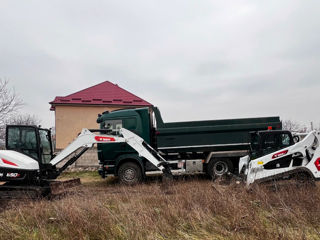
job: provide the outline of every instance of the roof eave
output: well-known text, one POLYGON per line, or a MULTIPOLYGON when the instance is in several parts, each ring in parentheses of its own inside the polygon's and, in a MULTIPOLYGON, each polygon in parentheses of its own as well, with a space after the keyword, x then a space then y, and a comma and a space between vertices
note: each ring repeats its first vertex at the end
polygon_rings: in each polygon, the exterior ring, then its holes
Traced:
POLYGON ((102 106, 100 107, 107 106, 117 106, 134 107, 153 107, 153 105, 149 103, 148 104, 134 105, 129 105, 124 103, 122 104, 115 104, 111 103, 101 104, 94 104, 76 103, 58 103, 50 102, 51 106, 50 111, 55 111, 55 107, 58 106, 102 106))

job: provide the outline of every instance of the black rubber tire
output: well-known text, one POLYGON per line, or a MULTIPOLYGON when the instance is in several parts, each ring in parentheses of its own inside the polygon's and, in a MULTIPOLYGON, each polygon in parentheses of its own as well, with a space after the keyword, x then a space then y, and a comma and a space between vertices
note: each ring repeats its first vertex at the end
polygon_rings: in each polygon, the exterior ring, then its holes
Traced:
POLYGON ((226 158, 215 158, 211 159, 208 165, 207 170, 208 175, 214 180, 218 177, 220 177, 224 175, 229 172, 233 173, 234 169, 233 163, 232 163, 230 159, 226 158))
POLYGON ((143 178, 142 172, 140 167, 137 163, 131 162, 126 162, 122 164, 121 164, 118 170, 118 175, 120 183, 127 185, 134 185, 139 183, 142 182, 143 178))

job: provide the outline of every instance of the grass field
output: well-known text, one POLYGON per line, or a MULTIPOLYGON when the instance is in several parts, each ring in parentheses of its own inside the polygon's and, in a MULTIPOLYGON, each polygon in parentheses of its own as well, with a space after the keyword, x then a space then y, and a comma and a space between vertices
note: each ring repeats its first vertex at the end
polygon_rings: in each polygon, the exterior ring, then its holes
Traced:
POLYGON ((81 177, 83 184, 64 197, 48 200, 30 200, 3 202, 0 217, 0 239, 295 239, 320 239, 320 191, 318 186, 312 187, 298 187, 294 186, 284 187, 277 191, 260 186, 248 191, 241 185, 232 184, 227 186, 217 184, 205 179, 176 180, 168 186, 155 181, 131 187, 121 186, 114 180, 103 180, 95 173, 89 172, 64 174, 64 178, 73 177, 81 177))

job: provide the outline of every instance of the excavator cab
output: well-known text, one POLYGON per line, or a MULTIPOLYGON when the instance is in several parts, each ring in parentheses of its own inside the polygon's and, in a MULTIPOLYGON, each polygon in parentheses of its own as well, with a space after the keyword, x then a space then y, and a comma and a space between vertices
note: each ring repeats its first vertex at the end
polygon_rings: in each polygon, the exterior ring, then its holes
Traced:
POLYGON ((20 152, 38 161, 40 166, 46 165, 50 163, 50 162, 53 157, 53 152, 51 136, 51 131, 47 129, 43 129, 39 127, 35 126, 19 125, 7 125, 6 130, 6 149, 15 151, 20 152))
POLYGON ((279 150, 290 146, 294 144, 294 141, 292 135, 290 131, 276 130, 269 130, 267 131, 250 132, 250 151, 249 155, 251 160, 258 158, 279 150))

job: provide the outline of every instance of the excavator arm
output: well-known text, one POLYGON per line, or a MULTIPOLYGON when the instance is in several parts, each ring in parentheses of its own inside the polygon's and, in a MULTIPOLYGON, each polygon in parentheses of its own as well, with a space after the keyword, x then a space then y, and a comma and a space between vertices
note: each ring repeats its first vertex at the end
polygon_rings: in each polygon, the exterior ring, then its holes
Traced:
POLYGON ((87 150, 97 143, 102 144, 108 144, 125 142, 138 152, 139 155, 143 157, 149 161, 165 174, 166 176, 171 175, 171 173, 168 162, 156 151, 149 145, 140 137, 125 128, 120 128, 120 136, 111 135, 107 134, 96 134, 87 129, 83 129, 77 138, 69 145, 50 161, 51 166, 55 166, 72 154, 76 152, 80 149, 82 149, 81 151, 67 161, 58 171, 58 175, 65 170, 68 166, 72 164, 87 150))

